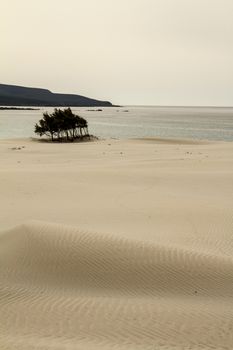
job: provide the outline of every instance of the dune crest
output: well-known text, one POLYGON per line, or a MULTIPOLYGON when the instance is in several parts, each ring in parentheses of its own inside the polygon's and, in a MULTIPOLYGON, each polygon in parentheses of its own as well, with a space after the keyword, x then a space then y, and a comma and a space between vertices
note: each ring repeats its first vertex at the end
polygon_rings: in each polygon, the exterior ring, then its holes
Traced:
MULTIPOLYGON (((161 244, 118 238, 112 236, 80 231, 74 227, 38 222, 31 222, 0 233, 0 308, 1 312, 0 329, 0 349, 157 349, 231 349, 233 340, 232 328, 233 324, 232 297, 233 275, 233 259, 229 252, 231 237, 224 237, 223 243, 226 247, 226 255, 221 248, 221 254, 210 248, 200 250, 197 245, 161 244)), ((200 242, 200 246, 205 247, 205 242, 200 242)))

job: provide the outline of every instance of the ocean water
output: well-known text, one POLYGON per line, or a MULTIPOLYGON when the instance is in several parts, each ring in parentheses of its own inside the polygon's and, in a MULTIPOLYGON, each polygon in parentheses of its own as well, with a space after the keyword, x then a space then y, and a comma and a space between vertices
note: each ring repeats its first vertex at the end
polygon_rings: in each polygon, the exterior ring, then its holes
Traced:
MULTIPOLYGON (((88 120, 90 134, 103 138, 120 138, 156 137, 179 138, 185 138, 214 140, 233 141, 233 108, 195 107, 158 107, 129 106, 122 108, 113 107, 111 108, 102 108, 102 111, 98 111, 94 108, 72 108, 72 111, 88 120)), ((42 116, 45 111, 52 112, 54 108, 41 108, 40 110, 28 111, 4 111, 0 110, 0 138, 8 138, 35 137, 34 130, 34 125, 42 116)))

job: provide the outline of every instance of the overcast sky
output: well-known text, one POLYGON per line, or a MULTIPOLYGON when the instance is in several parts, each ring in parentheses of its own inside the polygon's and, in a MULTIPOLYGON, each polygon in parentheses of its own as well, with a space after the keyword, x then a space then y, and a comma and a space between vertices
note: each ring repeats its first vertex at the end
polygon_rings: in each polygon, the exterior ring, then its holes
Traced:
POLYGON ((1 42, 0 47, 0 82, 10 84, 47 88, 55 92, 75 93, 123 104, 180 105, 233 105, 233 0, 1 0, 0 25, 1 42))

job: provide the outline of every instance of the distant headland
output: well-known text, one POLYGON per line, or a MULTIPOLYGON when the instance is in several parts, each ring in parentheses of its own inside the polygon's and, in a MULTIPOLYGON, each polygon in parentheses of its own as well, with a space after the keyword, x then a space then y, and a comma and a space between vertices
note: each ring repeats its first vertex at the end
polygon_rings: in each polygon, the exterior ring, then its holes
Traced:
POLYGON ((108 101, 102 101, 78 95, 70 94, 53 93, 46 89, 38 88, 34 88, 12 85, 0 84, 0 106, 32 106, 39 107, 43 106, 60 107, 64 106, 91 107, 113 107, 112 103, 108 101))

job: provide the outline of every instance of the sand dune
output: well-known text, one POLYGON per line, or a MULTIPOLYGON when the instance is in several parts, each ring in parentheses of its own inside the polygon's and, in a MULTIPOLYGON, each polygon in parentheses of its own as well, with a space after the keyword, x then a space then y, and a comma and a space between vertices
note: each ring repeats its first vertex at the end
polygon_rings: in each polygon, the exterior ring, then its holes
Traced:
MULTIPOLYGON (((183 349, 232 349, 233 334, 232 330, 233 322, 232 299, 233 273, 233 256, 216 253, 210 249, 200 252, 196 245, 195 248, 169 244, 163 245, 112 237, 94 233, 87 233, 66 226, 36 222, 23 225, 0 235, 0 276, 1 280, 0 299, 1 316, 0 337, 1 349, 60 349, 64 348, 79 349, 113 348, 126 349, 168 349, 172 348, 183 349)), ((225 246, 232 244, 232 238, 224 239, 225 246)))
POLYGON ((0 141, 0 153, 2 161, 0 172, 1 187, 0 280, 0 349, 19 350, 75 349, 79 350, 118 349, 162 350, 179 349, 233 349, 233 238, 232 233, 233 147, 231 143, 198 143, 174 142, 161 143, 154 140, 115 141, 111 140, 88 144, 68 145, 35 143, 24 140, 0 141))

